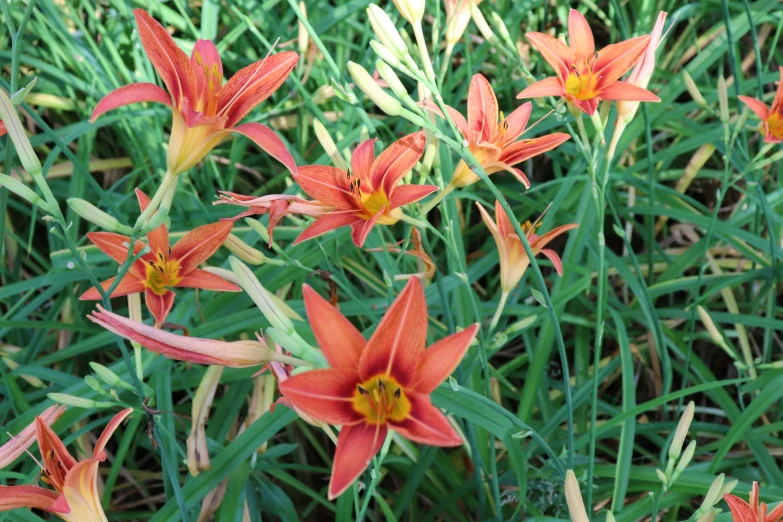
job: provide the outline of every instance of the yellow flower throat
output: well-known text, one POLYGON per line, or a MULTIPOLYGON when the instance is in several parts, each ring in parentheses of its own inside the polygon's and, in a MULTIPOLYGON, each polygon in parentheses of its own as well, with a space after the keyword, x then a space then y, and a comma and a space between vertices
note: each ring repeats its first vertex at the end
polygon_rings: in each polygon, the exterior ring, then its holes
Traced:
POLYGON ((145 286, 153 291, 156 295, 165 295, 168 291, 168 287, 175 286, 182 280, 179 274, 180 265, 178 260, 165 257, 159 252, 157 261, 148 261, 146 267, 146 273, 145 286))
POLYGON ((596 97, 598 93, 597 88, 599 77, 595 76, 589 63, 584 63, 579 69, 574 64, 565 81, 564 89, 567 95, 579 100, 588 100, 596 97))
POLYGON ((355 390, 352 399, 353 409, 363 415, 369 424, 383 424, 389 421, 402 421, 410 415, 411 405, 401 385, 390 375, 378 375, 358 385, 355 390))

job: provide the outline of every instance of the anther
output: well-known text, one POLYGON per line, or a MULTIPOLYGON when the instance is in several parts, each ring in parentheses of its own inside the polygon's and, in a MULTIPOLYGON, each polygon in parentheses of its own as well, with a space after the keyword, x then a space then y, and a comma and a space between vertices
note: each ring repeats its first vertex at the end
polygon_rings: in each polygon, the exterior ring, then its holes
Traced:
POLYGON ((360 394, 365 395, 369 394, 368 393, 368 391, 360 385, 357 385, 357 388, 360 394))
POLYGON ((395 399, 399 399, 401 396, 401 388, 398 388, 394 393, 394 395, 395 399))
POLYGON ((383 381, 379 377, 378 383, 378 387, 381 391, 385 391, 385 385, 383 381))

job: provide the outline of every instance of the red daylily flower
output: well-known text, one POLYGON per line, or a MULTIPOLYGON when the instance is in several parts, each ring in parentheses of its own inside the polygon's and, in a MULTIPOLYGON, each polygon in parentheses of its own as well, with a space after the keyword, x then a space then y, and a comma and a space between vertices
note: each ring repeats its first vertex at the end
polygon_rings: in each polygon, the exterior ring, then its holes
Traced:
MULTIPOLYGON (((175 294, 170 288, 197 288, 209 290, 239 292, 240 288, 218 276, 197 267, 212 256, 225 240, 231 230, 233 223, 224 221, 199 227, 186 234, 171 248, 167 227, 163 225, 148 233, 150 251, 134 263, 112 293, 111 298, 144 291, 147 307, 154 317, 158 327, 162 324, 173 305, 175 294)), ((128 236, 107 232, 94 232, 86 234, 91 242, 107 255, 122 265, 127 258, 130 240, 128 236)), ((92 288, 80 295, 80 300, 100 300, 101 296, 96 288, 92 288)), ((146 209, 150 199, 137 188, 136 193, 142 212, 146 209)), ((103 288, 108 290, 116 278, 112 278, 100 283, 103 288)), ((134 255, 145 248, 144 242, 136 241, 134 255)))
POLYGON ((308 286, 303 289, 307 314, 319 345, 331 368, 297 373, 279 384, 280 390, 293 406, 318 421, 341 426, 328 493, 331 500, 347 489, 362 472, 382 445, 390 428, 414 442, 444 447, 461 445, 462 440, 443 413, 432 404, 429 396, 451 373, 461 361, 478 329, 477 324, 439 341, 425 350, 427 331, 427 309, 423 290, 418 278, 412 278, 389 309, 369 341, 335 308, 308 286))
MULTIPOLYGON (((448 107, 449 114, 468 144, 470 150, 487 174, 506 171, 514 175, 526 188, 530 188, 530 182, 522 171, 512 166, 553 149, 569 139, 569 134, 557 133, 530 139, 517 140, 525 131, 532 109, 532 104, 528 102, 517 108, 506 118, 499 110, 496 96, 488 80, 481 74, 475 74, 471 81, 468 94, 468 115, 467 120, 455 109, 448 107)), ((473 184, 480 179, 464 161, 460 161, 454 172, 450 184, 455 187, 463 187, 473 184)), ((430 108, 440 113, 431 103, 430 108)))
POLYGON ((769 514, 767 504, 759 501, 759 486, 757 482, 753 482, 752 488, 748 503, 733 494, 725 494, 724 499, 729 506, 732 516, 733 522, 780 522, 783 518, 783 503, 779 503, 769 514))
POLYGON ((286 195, 277 195, 255 198, 228 193, 223 197, 224 201, 248 207, 242 215, 270 213, 270 226, 277 223, 283 215, 297 213, 316 217, 315 221, 299 235, 294 244, 319 236, 334 229, 351 225, 354 244, 361 248, 369 233, 376 224, 391 225, 397 222, 402 214, 400 207, 417 201, 436 191, 439 187, 428 185, 398 185, 400 181, 415 165, 423 152, 427 140, 423 132, 415 132, 393 143, 375 159, 374 152, 375 139, 366 140, 353 151, 350 171, 328 166, 317 165, 300 167, 295 177, 302 190, 316 201, 309 201, 286 195))
POLYGON ((568 22, 568 30, 570 47, 548 34, 537 32, 528 32, 526 37, 556 72, 557 77, 550 77, 532 84, 522 91, 516 98, 533 98, 549 96, 565 97, 569 102, 588 115, 593 115, 600 100, 661 101, 658 97, 644 88, 619 80, 641 57, 648 45, 651 36, 647 35, 607 46, 596 53, 592 31, 585 17, 577 10, 571 9, 568 22))
POLYGON ((61 440, 40 417, 36 418, 37 439, 42 459, 41 480, 52 486, 54 490, 29 485, 15 486, 0 486, 0 511, 22 508, 38 509, 51 513, 68 522, 108 522, 101 505, 101 500, 97 485, 99 464, 106 460, 105 445, 122 422, 133 410, 129 408, 117 414, 109 423, 95 445, 93 457, 79 461, 72 457, 61 440))
POLYGON ((762 101, 749 96, 739 96, 738 98, 761 119, 760 131, 765 135, 764 142, 769 143, 778 143, 783 141, 783 67, 779 67, 781 80, 779 84, 774 99, 770 108, 762 101))
MULTIPOLYGON (((499 252, 501 287, 504 292, 510 292, 521 279, 530 263, 529 259, 520 238, 516 233, 508 216, 498 201, 495 202, 495 220, 492 219, 482 205, 477 202, 477 206, 486 225, 489 229, 496 243, 499 252)), ((560 235, 579 226, 575 223, 560 226, 540 236, 534 232, 539 226, 528 221, 521 226, 535 255, 542 254, 550 260, 554 266, 558 275, 562 275, 562 262, 557 253, 543 247, 560 235)))
POLYGON ((259 123, 238 124, 250 111, 276 91, 286 79, 298 60, 297 52, 288 51, 269 56, 242 69, 223 86, 223 66, 215 45, 207 40, 197 40, 190 59, 176 44, 165 28, 142 9, 135 9, 134 13, 144 49, 166 87, 167 91, 152 83, 137 83, 118 88, 102 98, 93 111, 90 120, 94 121, 105 112, 126 105, 142 102, 162 103, 172 108, 173 124, 167 156, 169 172, 174 175, 187 171, 199 162, 216 146, 235 132, 246 136, 263 150, 285 165, 293 173, 297 172, 294 159, 278 136, 268 127, 259 123))

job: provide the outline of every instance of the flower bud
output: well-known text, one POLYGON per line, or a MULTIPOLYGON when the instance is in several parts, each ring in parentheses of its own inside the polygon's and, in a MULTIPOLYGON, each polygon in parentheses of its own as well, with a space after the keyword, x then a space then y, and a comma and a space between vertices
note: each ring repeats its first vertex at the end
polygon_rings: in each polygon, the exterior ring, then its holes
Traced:
POLYGON ((368 18, 375 34, 378 39, 387 49, 396 55, 399 60, 403 60, 409 53, 408 48, 396 27, 384 10, 375 4, 371 4, 367 9, 368 18))
POLYGON ((715 478, 710 487, 700 507, 697 511, 700 512, 704 512, 713 506, 722 498, 721 494, 725 478, 725 474, 722 473, 715 478))
POLYGON ((683 71, 683 80, 686 88, 689 93, 693 99, 699 106, 703 108, 707 108, 708 104, 700 92, 694 81, 687 71, 683 71))
POLYGON ((494 10, 491 14, 491 18, 494 25, 501 37, 508 46, 513 47, 513 43, 509 32, 502 18, 494 10))
POLYGON ((393 0, 395 5, 401 14, 407 21, 413 25, 420 24, 424 14, 426 1, 424 0, 393 0))
POLYGON ((46 395, 52 400, 60 404, 86 409, 96 408, 97 404, 96 401, 73 396, 68 394, 58 393, 50 393, 46 395))
POLYGON ((93 371, 108 385, 114 387, 120 387, 130 391, 135 391, 134 387, 128 383, 125 382, 117 375, 107 367, 95 362, 90 362, 89 364, 93 371))
POLYGON ((233 234, 229 234, 223 244, 233 255, 245 262, 254 265, 260 265, 264 263, 267 257, 260 251, 252 247, 233 234))
POLYGON ((494 43, 498 43, 499 40, 490 27, 474 0, 469 0, 470 2, 471 15, 477 27, 484 38, 489 42, 494 43))
POLYGON ((384 61, 390 65, 397 68, 402 68, 404 66, 397 56, 384 45, 376 40, 371 40, 370 45, 378 56, 384 61))
POLYGON ((409 95, 407 91, 396 74, 392 67, 382 60, 376 60, 376 68, 379 74, 389 85, 393 93, 400 98, 404 98, 409 95))
POLYGON ((192 402, 192 427, 186 442, 187 448, 187 464, 191 475, 195 477, 202 471, 210 469, 210 464, 205 429, 210 410, 223 370, 222 366, 213 365, 208 367, 203 376, 192 402))
POLYGON ((686 407, 680 419, 671 444, 668 455, 670 459, 677 459, 681 454, 684 441, 691 423, 694 417, 695 409, 695 405, 693 401, 690 401, 686 407))
POLYGON ((87 201, 80 198, 67 198, 67 205, 77 214, 86 220, 109 232, 121 233, 129 236, 133 232, 130 227, 123 225, 116 219, 87 201))
POLYGON ((731 493, 738 484, 738 479, 732 479, 731 481, 725 482, 723 486, 720 491, 719 498, 723 498, 724 495, 731 493))
POLYGON ((239 280, 240 285, 251 298, 269 322, 271 326, 288 334, 295 333, 293 323, 277 305, 275 301, 271 298, 271 294, 263 287, 250 269, 238 259, 233 256, 229 258, 232 269, 239 280))
POLYGON ((10 176, 4 174, 0 174, 0 186, 28 201, 29 203, 37 206, 43 210, 51 214, 52 210, 47 202, 22 182, 10 176))
POLYGON ((5 125, 7 132, 13 143, 20 161, 24 169, 33 177, 39 176, 42 170, 40 162, 33 149, 29 139, 26 134, 16 109, 8 95, 1 87, 0 90, 0 119, 5 125))
POLYGON ((717 512, 715 509, 709 509, 707 512, 700 516, 697 520, 697 522, 714 522, 717 512))
POLYGON ((396 99, 385 92, 362 66, 353 62, 348 62, 349 73, 358 87, 384 112, 390 116, 398 116, 402 109, 401 103, 396 99))
POLYGON ((574 470, 567 470, 565 485, 565 494, 568 507, 573 522, 589 522, 589 520, 583 500, 581 496, 580 487, 573 471, 574 470))
POLYGON ((730 118, 728 99, 727 87, 725 79, 721 76, 718 80, 718 93, 720 113, 720 119, 722 123, 727 124, 730 118))
POLYGON ((168 208, 161 206, 155 212, 152 216, 142 228, 142 233, 146 234, 151 231, 155 230, 165 223, 168 218, 168 208))
POLYGON ((676 469, 675 477, 677 476, 685 470, 693 458, 694 457, 697 444, 695 440, 692 440, 686 448, 678 462, 676 469))
MULTIPOLYGON (((306 56, 309 44, 309 35, 306 28, 304 24, 300 22, 298 25, 298 51, 301 56, 306 56)), ((299 8, 304 16, 305 20, 307 19, 306 5, 304 1, 299 1, 299 8)))
MULTIPOLYGON (((347 171, 350 167, 340 153, 335 143, 326 129, 319 119, 314 118, 313 125, 317 139, 320 143, 336 168, 347 171)), ((266 229, 256 220, 248 220, 258 224, 264 231, 264 233, 267 233, 266 229)), ((268 243, 268 236, 266 240, 268 243)))

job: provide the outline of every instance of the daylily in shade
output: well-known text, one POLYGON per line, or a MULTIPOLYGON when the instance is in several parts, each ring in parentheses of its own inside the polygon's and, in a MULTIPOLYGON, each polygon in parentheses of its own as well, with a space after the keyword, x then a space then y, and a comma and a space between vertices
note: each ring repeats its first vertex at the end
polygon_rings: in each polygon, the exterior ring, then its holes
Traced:
MULTIPOLYGON (((501 272, 500 274, 502 291, 508 293, 517 285, 530 263, 521 240, 514 230, 512 222, 497 200, 495 206, 495 220, 493 220, 481 204, 476 204, 486 225, 495 240, 499 254, 501 272)), ((550 249, 545 249, 546 245, 560 235, 579 226, 574 223, 560 226, 540 236, 534 233, 541 223, 532 223, 528 221, 521 226, 535 255, 542 254, 551 261, 558 275, 562 275, 562 262, 557 253, 550 249)))
POLYGON ((255 215, 269 214, 269 223, 268 230, 270 245, 272 241, 274 228, 285 215, 301 215, 313 217, 317 217, 335 209, 332 206, 316 202, 306 200, 297 196, 278 194, 267 195, 259 197, 247 196, 232 192, 220 191, 218 200, 213 204, 230 204, 244 206, 249 209, 227 220, 235 221, 244 217, 255 215))
POLYGON ((639 59, 646 49, 650 39, 649 35, 638 37, 616 44, 611 44, 596 53, 592 31, 585 17, 577 10, 571 9, 568 22, 569 46, 548 34, 537 32, 528 32, 526 37, 556 72, 557 77, 550 77, 532 84, 522 91, 517 97, 521 99, 554 96, 564 97, 577 108, 589 115, 593 115, 600 100, 660 101, 658 97, 644 88, 619 80, 639 59))
POLYGON ((0 470, 11 464, 29 448, 36 439, 37 429, 37 423, 42 422, 48 426, 54 423, 66 410, 65 406, 56 405, 48 408, 39 415, 34 422, 30 424, 7 442, 0 447, 0 470))
MULTIPOLYGON (((174 304, 175 293, 169 288, 196 288, 220 291, 241 291, 239 287, 213 274, 197 267, 212 256, 225 240, 231 230, 233 222, 219 222, 196 228, 183 237, 171 248, 167 229, 164 224, 147 234, 150 251, 134 263, 112 293, 112 298, 144 291, 146 304, 159 327, 163 322, 174 304)), ((91 242, 107 255, 122 265, 127 258, 130 240, 127 236, 108 232, 94 232, 86 234, 91 242)), ((96 288, 91 288, 80 296, 80 300, 100 300, 101 296, 96 288)), ((146 209, 150 199, 137 188, 136 193, 142 212, 146 209)), ((140 241, 135 241, 134 256, 147 246, 140 241)), ((112 278, 100 283, 104 290, 108 289, 116 278, 112 278)))
POLYGON ((725 494, 723 498, 727 503, 730 509, 732 516, 733 522, 780 522, 783 518, 783 502, 779 503, 772 511, 768 512, 768 508, 767 504, 759 501, 759 486, 757 482, 753 482, 751 493, 750 491, 749 503, 732 494, 725 494))
POLYGON ((278 361, 288 364, 302 365, 307 363, 291 357, 276 353, 270 349, 261 337, 257 335, 257 340, 247 340, 228 342, 179 335, 156 328, 107 311, 99 304, 96 311, 87 316, 89 320, 126 339, 137 342, 151 351, 172 359, 206 365, 215 365, 236 368, 243 368, 266 364, 271 361, 278 361))
POLYGON ((263 150, 285 165, 293 173, 297 172, 295 162, 280 138, 268 127, 259 123, 238 124, 251 110, 271 95, 280 87, 296 64, 298 57, 297 53, 289 51, 271 55, 242 69, 223 86, 223 66, 215 45, 207 40, 197 40, 190 59, 176 44, 165 28, 141 8, 134 11, 142 44, 150 60, 166 86, 165 90, 152 83, 138 83, 120 87, 107 95, 96 105, 90 120, 94 121, 102 114, 118 107, 141 102, 155 102, 164 104, 172 108, 173 122, 167 157, 169 174, 176 175, 187 171, 199 162, 216 146, 235 132, 246 136, 263 150))
POLYGON ((322 422, 341 426, 328 493, 328 498, 333 499, 345 491, 364 470, 383 443, 390 429, 415 442, 444 447, 461 445, 462 440, 443 413, 431 403, 430 395, 456 368, 466 352, 478 329, 478 325, 473 325, 436 343, 425 350, 428 323, 425 296, 418 278, 412 278, 388 310, 369 341, 335 308, 308 286, 303 288, 306 310, 316 339, 331 368, 297 373, 279 384, 280 390, 295 408, 322 422))
POLYGON ((95 445, 93 457, 79 461, 72 457, 61 440, 41 418, 36 418, 37 438, 42 460, 41 480, 52 486, 53 490, 31 485, 15 486, 0 486, 0 511, 22 508, 38 509, 51 513, 68 522, 108 522, 103 510, 97 484, 99 464, 106 460, 105 446, 112 435, 123 421, 133 410, 129 408, 117 414, 109 423, 95 445))
MULTIPOLYGON (((513 166, 533 157, 553 149, 569 139, 570 135, 563 133, 555 133, 531 139, 517 140, 525 131, 532 109, 532 104, 528 102, 517 108, 506 117, 499 110, 496 96, 488 80, 482 74, 475 74, 472 79, 469 87, 467 109, 468 114, 467 121, 457 110, 448 107, 449 114, 468 144, 470 150, 487 174, 506 171, 514 175, 528 189, 530 185, 529 180, 521 170, 513 166)), ((454 172, 450 183, 451 187, 463 187, 473 184, 480 179, 464 161, 460 161, 454 172)))
POLYGON ((739 96, 739 99, 753 111, 761 120, 760 131, 765 135, 764 142, 769 143, 778 143, 783 141, 783 67, 779 67, 780 77, 781 79, 770 108, 762 101, 749 96, 739 96))
MULTIPOLYGON (((434 262, 423 248, 421 234, 417 228, 413 228, 412 231, 410 241, 412 248, 404 252, 407 255, 417 258, 422 269, 420 272, 409 274, 399 274, 395 275, 395 280, 405 280, 416 277, 422 280, 433 279, 436 270, 436 266, 434 262)), ((385 250, 396 254, 401 252, 401 248, 393 247, 386 247, 385 250)), ((366 250, 369 252, 383 252, 385 249, 380 247, 366 250)), ((396 246, 402 246, 406 241, 399 241, 396 246)))

